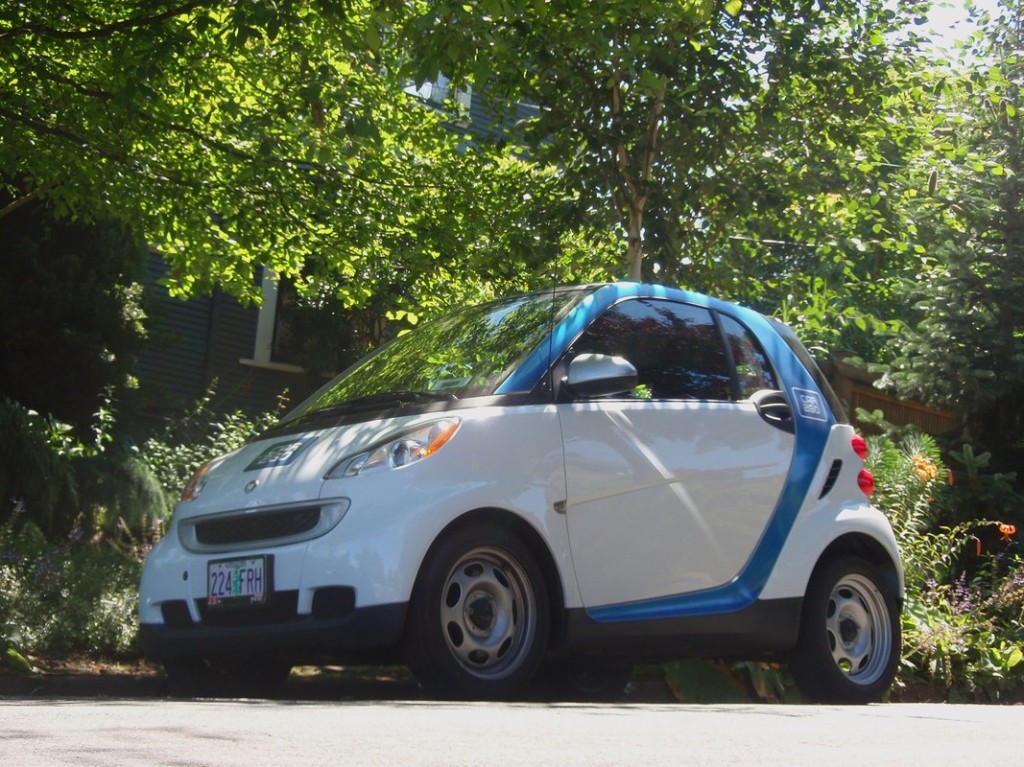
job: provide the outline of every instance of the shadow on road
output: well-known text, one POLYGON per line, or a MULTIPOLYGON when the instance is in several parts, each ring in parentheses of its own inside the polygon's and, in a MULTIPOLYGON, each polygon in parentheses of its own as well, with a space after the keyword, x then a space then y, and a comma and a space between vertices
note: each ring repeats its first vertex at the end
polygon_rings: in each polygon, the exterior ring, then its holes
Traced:
MULTIPOLYGON (((169 698, 165 677, 157 668, 136 665, 125 667, 86 667, 66 666, 30 674, 0 673, 0 698, 121 699, 169 698)), ((361 667, 328 667, 302 667, 294 669, 284 686, 272 697, 277 700, 332 701, 429 700, 406 668, 399 666, 361 667)), ((640 677, 633 681, 617 702, 656 703, 677 702, 662 680, 640 677)))

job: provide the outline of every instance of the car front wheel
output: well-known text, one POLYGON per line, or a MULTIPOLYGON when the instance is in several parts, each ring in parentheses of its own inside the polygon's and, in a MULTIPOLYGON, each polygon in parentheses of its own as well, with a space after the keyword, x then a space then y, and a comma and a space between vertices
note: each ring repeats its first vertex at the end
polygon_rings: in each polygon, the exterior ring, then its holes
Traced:
POLYGON ((801 691, 815 701, 835 703, 865 703, 879 700, 889 689, 895 676, 901 650, 901 629, 894 587, 873 564, 856 557, 843 557, 829 564, 812 580, 805 599, 803 619, 798 644, 791 659, 791 671, 801 691))
POLYGON ((540 567, 528 547, 512 533, 498 527, 482 526, 459 530, 432 549, 419 576, 410 607, 405 638, 408 665, 429 693, 444 697, 483 698, 506 698, 521 695, 527 688, 546 651, 550 623, 547 591, 540 567))

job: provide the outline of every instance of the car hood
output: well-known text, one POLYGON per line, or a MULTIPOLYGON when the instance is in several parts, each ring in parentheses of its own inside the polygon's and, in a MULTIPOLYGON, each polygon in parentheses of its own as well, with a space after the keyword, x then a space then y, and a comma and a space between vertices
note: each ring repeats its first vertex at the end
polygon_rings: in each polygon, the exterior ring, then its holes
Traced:
POLYGON ((209 463, 202 491, 195 500, 178 502, 175 515, 181 518, 190 518, 223 512, 305 502, 325 497, 325 475, 341 461, 349 459, 421 423, 435 420, 437 416, 413 415, 322 429, 254 441, 209 463))

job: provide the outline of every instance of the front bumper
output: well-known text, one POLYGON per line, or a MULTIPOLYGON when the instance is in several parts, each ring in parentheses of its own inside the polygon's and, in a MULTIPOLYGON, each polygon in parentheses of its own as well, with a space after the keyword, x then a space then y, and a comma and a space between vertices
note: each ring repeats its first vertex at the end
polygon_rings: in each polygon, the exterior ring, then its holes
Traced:
POLYGON ((402 633, 407 605, 403 603, 371 606, 353 609, 342 617, 319 617, 315 614, 299 615, 246 613, 241 610, 220 615, 214 623, 193 623, 187 617, 187 611, 169 608, 167 617, 171 619, 162 624, 141 623, 140 636, 145 656, 155 662, 190 656, 213 658, 263 657, 270 656, 285 658, 296 664, 319 661, 324 658, 391 657, 398 647, 402 633))

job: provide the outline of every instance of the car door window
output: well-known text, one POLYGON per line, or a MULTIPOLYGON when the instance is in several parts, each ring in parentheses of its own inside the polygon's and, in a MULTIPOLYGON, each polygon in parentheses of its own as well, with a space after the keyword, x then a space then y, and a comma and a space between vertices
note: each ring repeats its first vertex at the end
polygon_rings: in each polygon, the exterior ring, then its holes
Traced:
POLYGON ((737 320, 725 314, 719 314, 719 319, 736 368, 740 399, 747 399, 756 391, 766 389, 779 389, 777 378, 762 348, 752 333, 737 320))
POLYGON ((732 400, 732 379, 728 358, 721 334, 710 311, 702 307, 662 300, 636 299, 623 302, 609 309, 588 328, 573 346, 574 353, 593 353, 617 355, 629 360, 639 371, 639 383, 632 396, 640 398, 673 399, 732 400))

